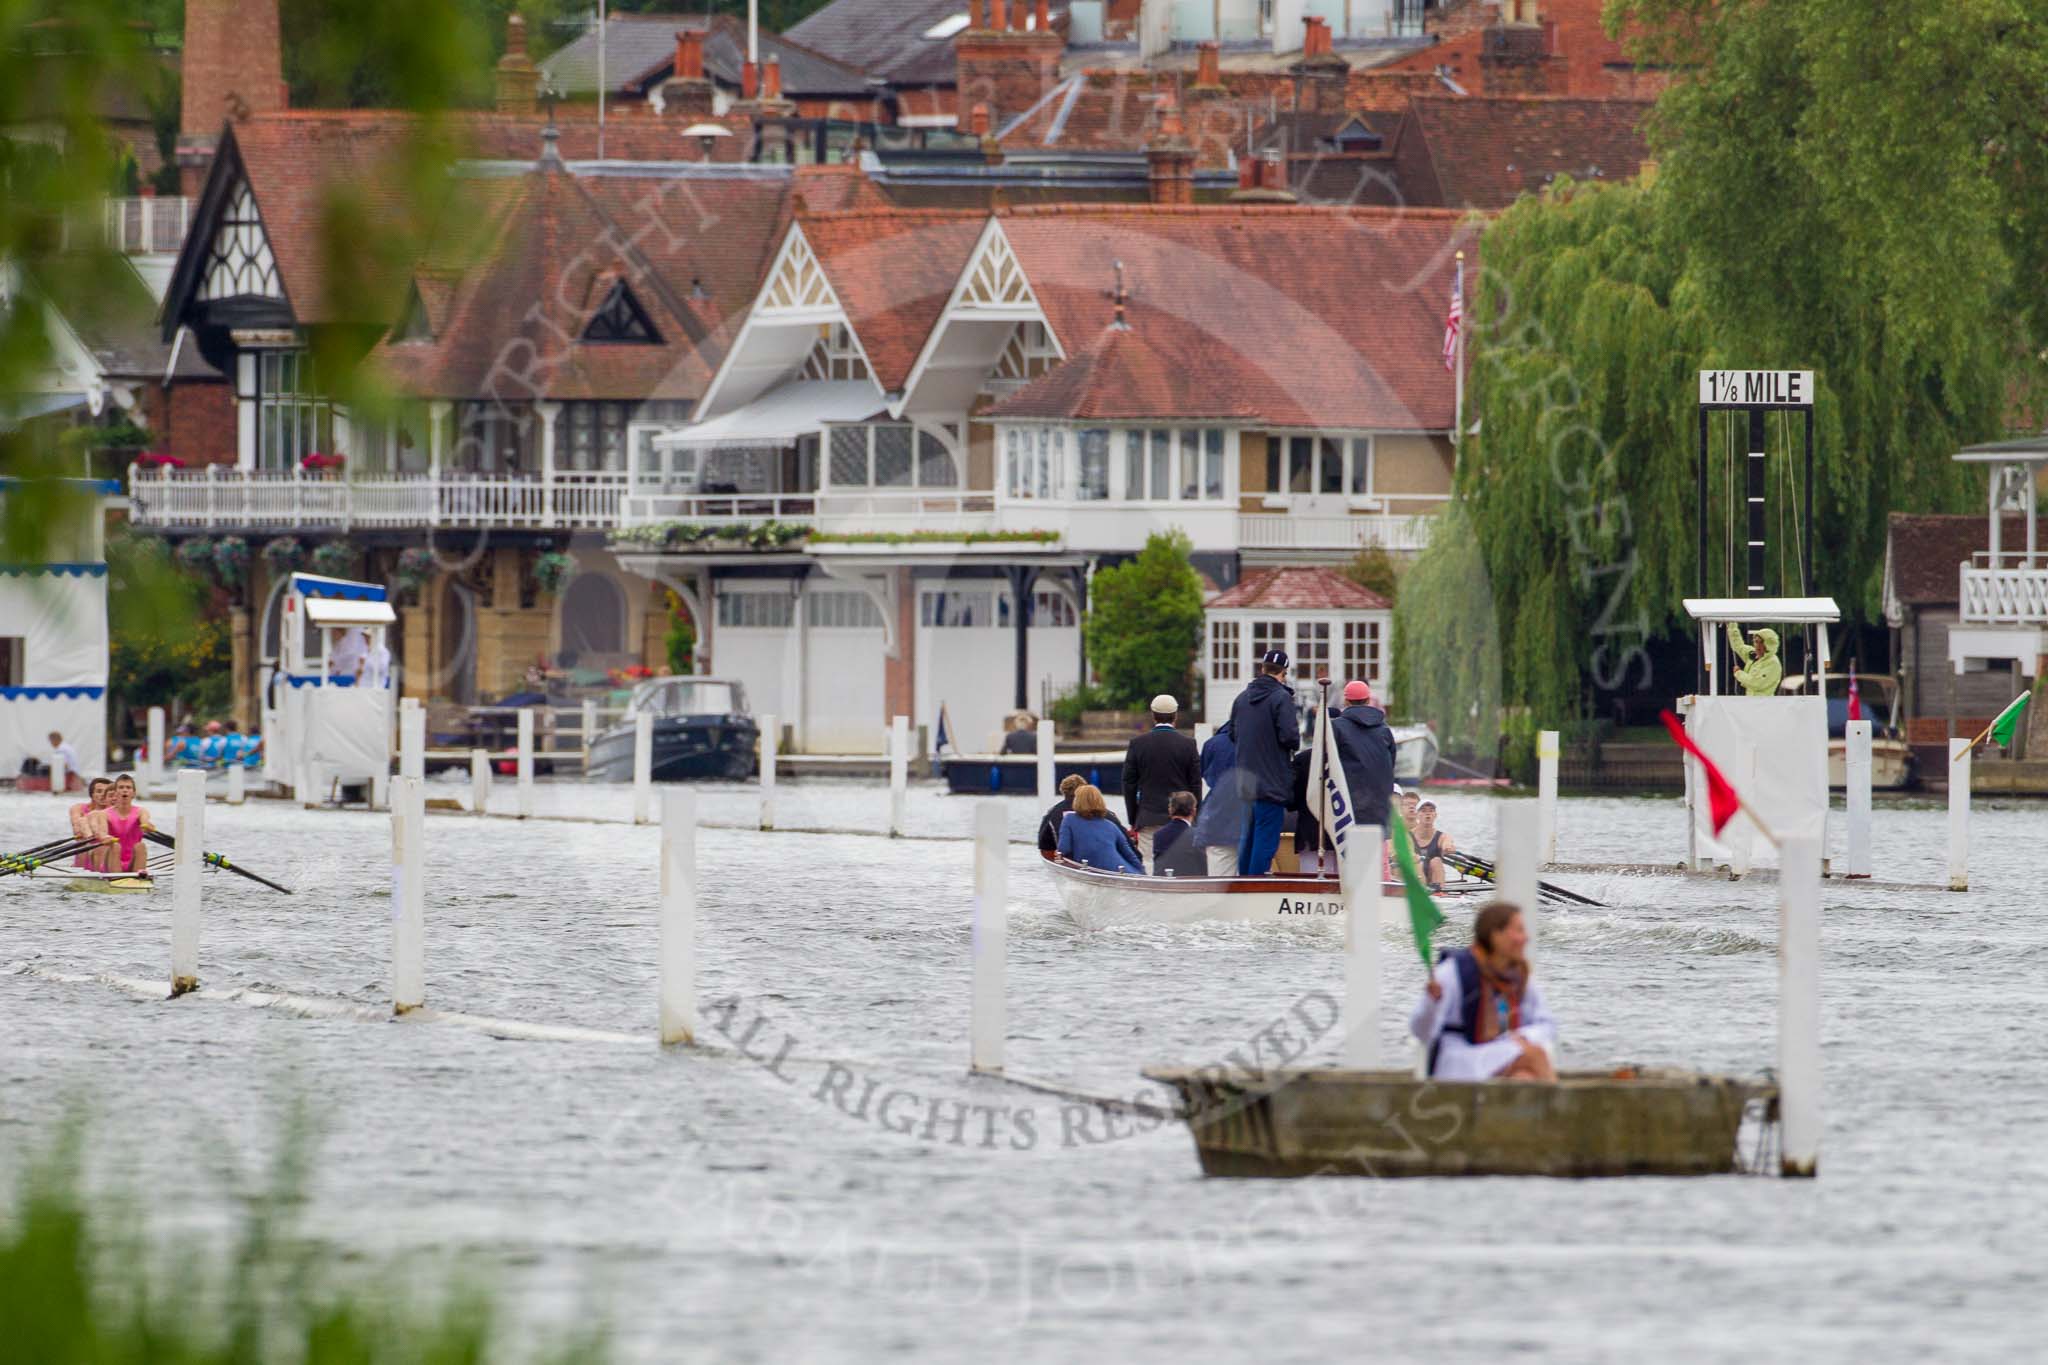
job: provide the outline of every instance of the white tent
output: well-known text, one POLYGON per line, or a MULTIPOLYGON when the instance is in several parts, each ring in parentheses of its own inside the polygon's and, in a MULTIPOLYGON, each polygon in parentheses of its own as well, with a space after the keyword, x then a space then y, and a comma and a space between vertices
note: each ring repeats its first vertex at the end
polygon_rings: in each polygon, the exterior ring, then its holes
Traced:
MULTIPOLYGON (((48 762, 50 732, 60 733, 77 752, 79 768, 88 776, 106 770, 106 689, 108 677, 107 579, 102 528, 105 497, 119 491, 112 482, 77 480, 70 483, 84 495, 70 504, 70 523, 51 529, 47 560, 0 565, 0 772, 17 773, 27 758, 48 762)), ((0 504, 18 484, 14 479, 0 479, 0 504)))
POLYGON ((361 648, 372 654, 382 648, 395 614, 381 585, 296 572, 288 582, 283 602, 282 667, 278 675, 280 734, 266 737, 266 747, 276 746, 276 761, 302 802, 319 801, 333 782, 370 782, 374 802, 381 805, 390 768, 392 692, 390 677, 373 678, 366 672, 360 685, 354 668, 339 665, 356 657, 349 637, 362 632, 361 648))

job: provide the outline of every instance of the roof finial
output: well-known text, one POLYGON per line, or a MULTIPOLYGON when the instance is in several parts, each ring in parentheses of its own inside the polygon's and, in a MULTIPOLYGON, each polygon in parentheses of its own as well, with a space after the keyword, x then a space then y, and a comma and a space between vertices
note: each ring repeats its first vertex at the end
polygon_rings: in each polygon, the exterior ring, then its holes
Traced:
POLYGON ((560 134, 555 121, 555 107, 561 96, 551 85, 542 90, 538 101, 544 110, 545 122, 542 132, 542 147, 539 160, 541 165, 560 165, 559 144, 560 134))
POLYGON ((1113 262, 1116 283, 1112 296, 1115 306, 1114 319, 1112 325, 1115 330, 1128 330, 1129 325, 1126 314, 1126 306, 1128 294, 1125 284, 1123 263, 1120 259, 1113 262))

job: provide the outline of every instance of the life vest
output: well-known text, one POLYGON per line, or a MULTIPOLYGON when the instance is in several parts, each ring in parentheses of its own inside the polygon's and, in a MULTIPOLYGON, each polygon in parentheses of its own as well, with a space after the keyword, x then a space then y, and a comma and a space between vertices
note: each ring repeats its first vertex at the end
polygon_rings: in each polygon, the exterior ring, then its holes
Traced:
MULTIPOLYGON (((1436 1039, 1432 1041, 1429 1057, 1429 1073, 1435 1075, 1442 1035, 1455 1034, 1471 1042, 1482 997, 1482 970, 1470 948, 1440 950, 1438 962, 1448 958, 1456 962, 1459 990, 1454 1010, 1446 1019, 1436 1039)), ((1504 1036, 1517 1021, 1509 1018, 1495 1036, 1504 1036)))

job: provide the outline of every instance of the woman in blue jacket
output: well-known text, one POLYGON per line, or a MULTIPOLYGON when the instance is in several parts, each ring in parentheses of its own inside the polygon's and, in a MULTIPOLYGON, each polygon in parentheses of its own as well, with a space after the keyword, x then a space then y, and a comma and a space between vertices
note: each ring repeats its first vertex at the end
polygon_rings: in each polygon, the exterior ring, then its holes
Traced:
POLYGON ((1111 818, 1102 792, 1094 785, 1083 785, 1074 792, 1072 810, 1060 823, 1057 850, 1060 856, 1089 867, 1107 871, 1144 875, 1144 870, 1123 829, 1111 818))

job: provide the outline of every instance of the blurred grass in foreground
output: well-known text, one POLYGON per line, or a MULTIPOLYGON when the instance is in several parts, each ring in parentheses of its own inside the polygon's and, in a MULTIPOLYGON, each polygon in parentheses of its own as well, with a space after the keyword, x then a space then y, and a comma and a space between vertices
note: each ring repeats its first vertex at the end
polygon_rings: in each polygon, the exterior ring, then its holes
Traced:
POLYGON ((601 1331, 539 1343, 501 1312, 497 1296, 460 1265, 423 1275, 415 1257, 364 1267, 359 1257, 297 1235, 293 1219, 304 1183, 306 1145, 289 1137, 264 1192, 239 1192, 242 1213, 230 1243, 173 1244, 151 1237, 139 1210, 126 1201, 86 1193, 81 1178, 81 1128, 75 1124, 21 1171, 0 1229, 0 1348, 8 1359, 45 1365, 246 1365, 276 1361, 305 1365, 460 1365, 505 1358, 548 1365, 596 1365, 609 1357, 601 1331))

